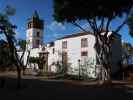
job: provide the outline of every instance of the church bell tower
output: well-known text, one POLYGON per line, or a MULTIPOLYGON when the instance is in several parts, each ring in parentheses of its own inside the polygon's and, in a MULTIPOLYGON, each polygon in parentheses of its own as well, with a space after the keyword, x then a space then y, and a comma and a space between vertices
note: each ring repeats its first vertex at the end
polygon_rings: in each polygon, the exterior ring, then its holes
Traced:
POLYGON ((34 11, 34 12, 31 18, 28 19, 27 24, 26 38, 27 42, 27 49, 39 48, 39 45, 40 47, 43 43, 43 29, 44 21, 40 19, 38 14, 37 11, 34 11))

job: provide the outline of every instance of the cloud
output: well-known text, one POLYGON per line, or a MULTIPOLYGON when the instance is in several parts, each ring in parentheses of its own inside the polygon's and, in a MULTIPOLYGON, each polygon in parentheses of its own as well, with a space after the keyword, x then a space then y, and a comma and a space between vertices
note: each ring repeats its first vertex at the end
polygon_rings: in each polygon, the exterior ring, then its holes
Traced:
POLYGON ((47 26, 47 28, 51 31, 55 31, 66 30, 66 27, 61 23, 59 23, 55 21, 52 22, 52 23, 47 26))
POLYGON ((26 29, 23 27, 19 27, 15 30, 16 36, 16 38, 19 39, 26 39, 26 29))
POLYGON ((59 34, 55 32, 51 33, 53 34, 48 34, 44 36, 44 38, 45 42, 49 42, 54 41, 59 38, 63 36, 63 34, 59 34))
POLYGON ((63 35, 61 34, 55 33, 54 32, 53 37, 57 39, 58 38, 63 35))
POLYGON ((20 30, 25 31, 25 27, 21 27, 20 30))
POLYGON ((63 35, 64 34, 54 33, 56 32, 53 33, 48 35, 47 33, 46 37, 48 38, 52 38, 51 37, 55 39, 56 39, 63 35))
POLYGON ((26 33, 26 29, 24 27, 20 27, 15 30, 16 34, 25 34, 26 33))

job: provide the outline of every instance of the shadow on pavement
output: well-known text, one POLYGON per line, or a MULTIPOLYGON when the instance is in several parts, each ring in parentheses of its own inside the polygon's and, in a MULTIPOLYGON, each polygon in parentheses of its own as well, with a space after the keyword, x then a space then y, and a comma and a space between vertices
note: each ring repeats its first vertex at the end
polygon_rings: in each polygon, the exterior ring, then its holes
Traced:
POLYGON ((108 100, 115 99, 131 99, 129 98, 133 97, 133 92, 129 92, 129 91, 133 91, 133 87, 120 86, 104 87, 95 86, 89 85, 91 86, 80 85, 76 85, 68 83, 62 82, 63 81, 58 82, 54 81, 43 81, 35 79, 22 79, 22 88, 19 90, 16 89, 16 82, 17 82, 15 78, 7 78, 6 76, 6 82, 4 88, 0 88, 0 100, 56 100, 54 99, 63 100, 65 99, 70 100, 84 100, 89 99, 87 100, 96 99, 108 100))

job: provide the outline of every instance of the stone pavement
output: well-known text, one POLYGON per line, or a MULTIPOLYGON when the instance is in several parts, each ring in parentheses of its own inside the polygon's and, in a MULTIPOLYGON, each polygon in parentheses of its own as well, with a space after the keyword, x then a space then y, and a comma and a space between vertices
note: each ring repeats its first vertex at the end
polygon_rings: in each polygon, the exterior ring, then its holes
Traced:
POLYGON ((72 81, 64 80, 47 80, 29 79, 22 79, 22 87, 20 90, 16 90, 15 88, 16 84, 16 79, 14 78, 8 78, 7 77, 5 86, 4 88, 0 88, 0 100, 57 100, 79 100, 100 100, 98 99, 107 100, 111 100, 113 99, 124 100, 122 99, 127 100, 131 98, 133 98, 133 88, 129 87, 122 86, 118 87, 113 86, 111 87, 104 87, 92 85, 89 85, 88 84, 89 82, 72 81))
POLYGON ((61 100, 67 99, 65 100, 82 100, 86 99, 93 100, 100 100, 98 99, 107 100, 118 99, 122 100, 124 99, 129 100, 127 99, 133 98, 133 81, 122 81, 116 80, 118 81, 113 80, 113 85, 110 87, 97 86, 97 81, 86 81, 68 80, 63 80, 52 79, 48 79, 41 77, 40 78, 28 75, 27 76, 23 76, 21 81, 22 83, 22 87, 20 90, 16 90, 16 88, 15 88, 17 83, 15 74, 9 74, 9 73, 4 75, 1 74, 0 76, 5 76, 6 78, 6 83, 4 88, 0 88, 0 100, 41 100, 52 100, 56 99, 61 100))
MULTIPOLYGON (((63 79, 48 79, 48 77, 42 76, 27 75, 22 75, 22 79, 34 79, 42 81, 55 82, 61 82, 73 84, 78 85, 98 85, 98 81, 94 80, 77 80, 63 79)), ((133 85, 133 80, 112 80, 112 84, 117 85, 133 85)), ((15 78, 18 76, 16 76, 17 74, 13 72, 8 72, 4 73, 0 73, 0 77, 2 76, 6 77, 15 78)))

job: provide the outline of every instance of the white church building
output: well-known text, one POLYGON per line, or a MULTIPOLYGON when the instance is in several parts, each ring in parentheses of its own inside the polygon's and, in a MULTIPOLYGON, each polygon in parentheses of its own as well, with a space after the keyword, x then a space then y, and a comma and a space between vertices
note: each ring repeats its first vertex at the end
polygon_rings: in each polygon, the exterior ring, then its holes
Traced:
MULTIPOLYGON (((72 74, 77 75, 80 73, 80 75, 87 75, 88 77, 95 78, 97 77, 97 72, 98 66, 96 60, 96 52, 94 46, 96 42, 95 36, 94 36, 91 34, 83 32, 75 33, 59 38, 52 42, 46 44, 45 41, 43 44, 43 20, 40 19, 37 13, 36 11, 30 19, 28 19, 27 24, 26 39, 28 43, 27 46, 27 50, 31 51, 30 52, 30 57, 39 57, 40 54, 44 54, 46 55, 47 63, 46 68, 47 72, 55 72, 53 73, 59 72, 62 68, 66 70, 68 74, 72 74)), ((116 71, 119 70, 119 64, 121 60, 121 36, 119 35, 115 35, 115 40, 113 41, 111 50, 112 50, 111 62, 112 66, 112 73, 118 72, 116 71)), ((28 52, 26 52, 24 58, 24 63, 26 63, 28 52)), ((33 68, 32 64, 28 64, 28 68, 33 68)), ((109 34, 111 35, 111 31, 109 34)), ((36 67, 38 67, 37 64, 36 67)))

